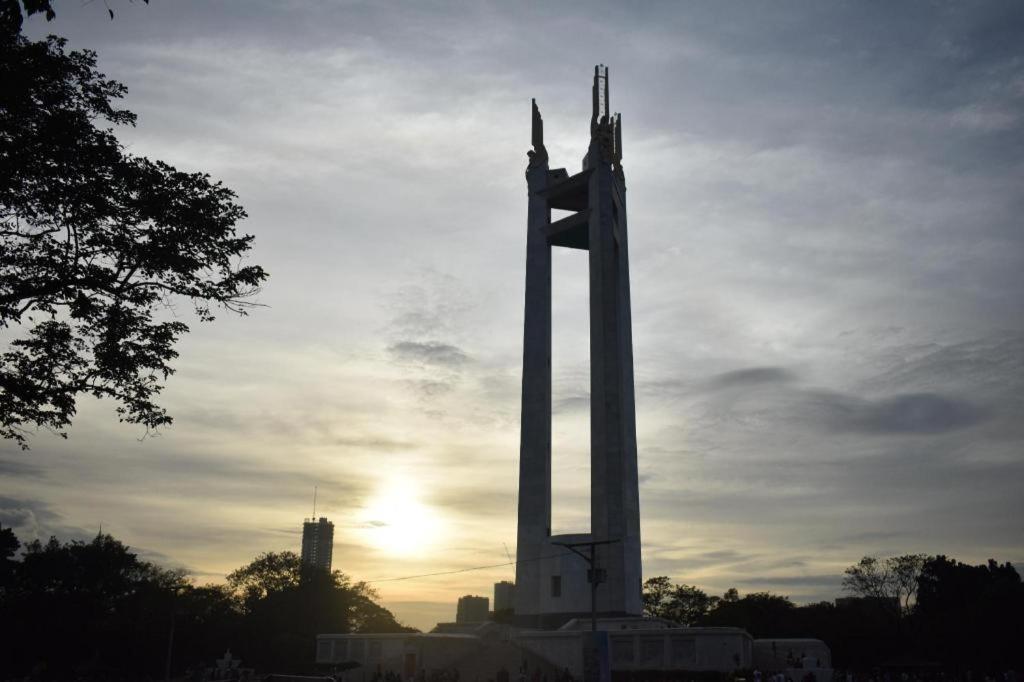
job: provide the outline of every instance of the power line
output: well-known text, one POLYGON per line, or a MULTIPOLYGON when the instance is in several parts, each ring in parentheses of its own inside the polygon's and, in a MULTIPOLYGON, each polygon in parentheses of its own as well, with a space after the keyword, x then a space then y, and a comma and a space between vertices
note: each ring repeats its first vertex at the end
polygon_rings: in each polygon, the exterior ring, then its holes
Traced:
POLYGON ((566 556, 573 556, 572 552, 563 552, 561 553, 531 558, 490 565, 479 566, 453 570, 432 573, 395 577, 364 581, 367 584, 400 581, 422 578, 456 574, 480 570, 502 567, 522 563, 566 556))

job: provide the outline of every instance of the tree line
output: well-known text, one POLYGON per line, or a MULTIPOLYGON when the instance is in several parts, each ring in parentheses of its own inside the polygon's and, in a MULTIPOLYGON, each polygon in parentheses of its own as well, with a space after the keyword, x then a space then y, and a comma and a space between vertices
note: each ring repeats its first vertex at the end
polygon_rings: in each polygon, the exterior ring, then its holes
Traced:
POLYGON ((966 671, 1019 669, 1024 660, 1024 586, 1013 564, 992 561, 976 566, 943 556, 905 555, 887 558, 867 557, 846 569, 842 582, 846 598, 798 606, 786 596, 758 591, 742 595, 733 587, 720 596, 710 595, 694 585, 675 584, 666 576, 650 578, 643 585, 644 615, 665 618, 687 626, 730 626, 743 628, 756 638, 817 638, 830 646, 835 668, 866 670, 875 668, 938 669, 966 671))
POLYGON ((165 569, 143 559, 109 534, 99 534, 90 541, 30 541, 23 546, 10 528, 0 530, 0 677, 30 676, 34 679, 136 679, 180 675, 189 668, 208 667, 228 649, 246 665, 263 670, 300 671, 312 668, 316 634, 330 633, 415 631, 397 622, 392 613, 376 602, 377 596, 364 582, 354 582, 342 572, 304 568, 295 552, 267 552, 228 575, 225 584, 196 585, 182 570, 165 569))

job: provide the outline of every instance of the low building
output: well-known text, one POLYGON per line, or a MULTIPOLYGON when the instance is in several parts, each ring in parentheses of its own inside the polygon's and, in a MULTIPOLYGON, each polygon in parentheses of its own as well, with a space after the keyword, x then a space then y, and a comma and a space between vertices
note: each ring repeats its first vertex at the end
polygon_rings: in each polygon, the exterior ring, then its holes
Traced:
MULTIPOLYGON (((317 637, 317 664, 352 668, 344 674, 347 682, 367 682, 376 671, 400 673, 405 680, 420 671, 458 670, 461 680, 492 679, 502 667, 514 674, 525 660, 530 670, 539 669, 552 680, 565 671, 578 680, 583 679, 586 651, 592 640, 589 621, 572 620, 558 630, 530 630, 494 623, 444 628, 441 632, 375 635, 325 634, 317 637)), ((752 667, 753 640, 747 632, 736 627, 684 628, 662 619, 618 618, 598 620, 598 628, 605 641, 611 673, 647 672, 715 671, 727 673, 752 667)))
MULTIPOLYGON (((753 639, 744 629, 729 627, 687 628, 663 619, 625 618, 598 619, 598 629, 608 633, 609 662, 612 672, 647 671, 712 671, 727 672, 750 667, 752 659, 753 639)), ((523 647, 559 664, 581 680, 583 671, 582 639, 590 633, 590 621, 573 619, 556 631, 537 631, 520 633, 516 638, 523 647)))

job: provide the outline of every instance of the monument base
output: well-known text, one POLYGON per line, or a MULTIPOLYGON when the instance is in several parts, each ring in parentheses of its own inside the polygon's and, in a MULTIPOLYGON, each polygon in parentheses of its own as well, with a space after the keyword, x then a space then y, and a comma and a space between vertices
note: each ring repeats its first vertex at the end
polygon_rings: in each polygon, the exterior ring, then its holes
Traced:
MULTIPOLYGON (((574 630, 589 630, 591 626, 591 613, 587 611, 565 612, 513 615, 511 623, 517 627, 526 629, 551 630, 569 629, 574 630), (582 624, 578 626, 567 627, 573 622, 582 624)), ((641 617, 621 612, 597 612, 598 630, 609 629, 601 625, 602 621, 643 620, 641 617)))

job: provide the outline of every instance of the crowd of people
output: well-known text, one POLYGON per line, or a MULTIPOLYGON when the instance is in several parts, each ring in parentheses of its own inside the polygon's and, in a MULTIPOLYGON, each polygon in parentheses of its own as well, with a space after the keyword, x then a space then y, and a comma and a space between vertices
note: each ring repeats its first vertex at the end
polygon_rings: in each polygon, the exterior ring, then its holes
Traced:
POLYGON ((970 669, 962 671, 949 671, 941 669, 932 670, 924 668, 915 670, 896 672, 890 670, 878 669, 866 672, 844 671, 836 671, 833 678, 834 682, 1018 682, 1018 676, 1014 669, 996 670, 981 672, 970 669))

